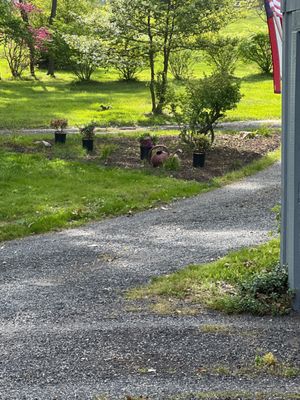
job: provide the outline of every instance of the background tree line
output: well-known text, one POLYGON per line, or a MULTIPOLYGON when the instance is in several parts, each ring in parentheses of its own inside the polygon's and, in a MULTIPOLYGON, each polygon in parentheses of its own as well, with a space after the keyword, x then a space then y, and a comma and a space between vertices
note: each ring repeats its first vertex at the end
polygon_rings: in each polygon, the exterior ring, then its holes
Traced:
POLYGON ((264 72, 271 72, 270 52, 266 36, 261 36, 249 52, 250 44, 249 40, 240 45, 236 38, 223 38, 218 34, 223 27, 236 18, 249 6, 259 7, 259 0, 248 1, 220 0, 151 0, 109 0, 105 1, 93 0, 17 0, 0 0, 0 30, 3 53, 14 78, 20 78, 29 67, 30 73, 34 78, 36 66, 45 67, 48 75, 55 77, 56 70, 65 69, 71 70, 82 81, 89 81, 97 68, 116 68, 121 78, 128 81, 137 79, 137 74, 144 69, 149 69, 149 86, 153 114, 161 114, 168 101, 170 92, 169 77, 170 69, 176 79, 187 79, 190 73, 189 67, 194 61, 193 53, 204 49, 207 59, 216 69, 233 75, 235 63, 239 56, 257 58, 267 60, 261 67, 264 72))

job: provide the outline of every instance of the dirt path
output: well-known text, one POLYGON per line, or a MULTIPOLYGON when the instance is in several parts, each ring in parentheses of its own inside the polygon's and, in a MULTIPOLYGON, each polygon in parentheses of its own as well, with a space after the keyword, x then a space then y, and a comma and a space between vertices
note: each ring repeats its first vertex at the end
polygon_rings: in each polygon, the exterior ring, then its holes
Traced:
POLYGON ((109 399, 124 398, 125 394, 138 395, 149 395, 151 399, 165 399, 172 395, 214 391, 279 392, 282 399, 287 392, 300 393, 300 377, 290 378, 257 373, 254 367, 255 356, 270 351, 289 366, 300 366, 300 322, 298 317, 273 318, 233 317, 207 312, 194 316, 159 316, 138 308, 139 304, 124 300, 124 290, 145 283, 153 276, 168 273, 191 263, 204 262, 225 254, 229 250, 266 241, 274 226, 271 208, 280 198, 280 165, 276 164, 264 172, 210 193, 174 203, 167 207, 140 213, 130 217, 125 216, 87 225, 82 228, 32 237, 0 244, 0 293, 1 297, 0 352, 0 399, 22 399, 55 400, 91 399, 98 395, 107 395, 109 399), (241 373, 248 366, 248 373, 241 373), (216 333, 215 326, 221 327, 216 333))

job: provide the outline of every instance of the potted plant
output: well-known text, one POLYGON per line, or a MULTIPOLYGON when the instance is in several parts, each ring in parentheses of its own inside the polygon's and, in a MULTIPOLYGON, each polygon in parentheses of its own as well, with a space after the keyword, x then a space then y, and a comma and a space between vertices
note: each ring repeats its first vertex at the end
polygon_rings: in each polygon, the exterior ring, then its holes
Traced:
POLYGON ((87 151, 92 152, 93 150, 93 146, 95 134, 96 123, 92 121, 92 122, 89 123, 80 128, 80 132, 82 136, 82 145, 87 151))
POLYGON ((150 151, 154 146, 157 142, 157 138, 155 135, 151 135, 144 133, 139 137, 140 147, 140 159, 142 160, 146 159, 147 161, 149 158, 150 151))
POLYGON ((193 167, 197 168, 204 167, 205 163, 205 159, 207 151, 211 148, 211 140, 208 135, 191 130, 185 128, 181 130, 180 137, 183 143, 187 145, 191 149, 193 153, 193 167))
POLYGON ((66 141, 66 134, 64 131, 64 129, 66 129, 68 125, 68 120, 66 119, 53 119, 50 124, 51 128, 54 128, 55 130, 55 143, 65 143, 66 141))

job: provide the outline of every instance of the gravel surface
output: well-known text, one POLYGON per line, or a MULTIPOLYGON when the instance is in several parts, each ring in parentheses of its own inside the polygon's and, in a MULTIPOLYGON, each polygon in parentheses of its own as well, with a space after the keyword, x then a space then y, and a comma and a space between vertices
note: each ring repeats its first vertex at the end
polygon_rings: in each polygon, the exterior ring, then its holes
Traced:
MULTIPOLYGON (((226 130, 244 130, 251 129, 249 130, 257 129, 263 126, 267 126, 274 129, 281 129, 281 120, 250 120, 248 121, 243 121, 225 122, 217 124, 217 129, 226 130)), ((121 131, 149 130, 157 129, 162 130, 175 130, 179 128, 178 125, 165 124, 160 126, 132 126, 110 127, 98 127, 96 130, 97 133, 102 133, 113 132, 114 130, 121 131)), ((30 129, 24 128, 22 129, 0 129, 0 134, 11 134, 12 131, 17 132, 23 134, 31 134, 52 133, 55 131, 50 128, 34 128, 30 129)), ((73 127, 64 130, 67 133, 78 133, 80 129, 73 127)))
POLYGON ((166 399, 169 395, 206 391, 231 391, 300 392, 300 378, 287 379, 265 374, 249 376, 205 372, 209 367, 227 366, 234 370, 243 366, 253 366, 255 355, 272 351, 281 361, 300 367, 300 333, 298 316, 275 318, 233 317, 205 311, 197 316, 159 316, 142 309, 134 308, 135 303, 124 299, 124 290, 147 282, 151 277, 172 272, 188 264, 205 262, 223 255, 230 250, 263 242, 268 239, 270 230, 275 229, 273 213, 269 210, 280 200, 280 165, 276 164, 262 173, 218 190, 135 215, 120 217, 90 224, 82 228, 26 238, 0 244, 0 293, 1 297, 0 334, 0 399, 32 399, 59 400, 88 399, 106 395, 111 399, 124 398, 125 394, 148 395, 153 399, 166 399), (224 332, 215 333, 202 330, 204 325, 225 325, 224 332))

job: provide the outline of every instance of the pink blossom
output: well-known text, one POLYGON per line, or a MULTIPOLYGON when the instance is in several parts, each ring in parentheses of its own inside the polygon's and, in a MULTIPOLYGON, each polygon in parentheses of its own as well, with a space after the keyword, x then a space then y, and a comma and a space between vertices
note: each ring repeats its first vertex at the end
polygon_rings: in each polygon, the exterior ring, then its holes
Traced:
POLYGON ((28 28, 34 40, 35 48, 38 50, 45 50, 47 46, 46 47, 48 41, 49 42, 51 39, 51 34, 49 30, 46 27, 34 28, 30 26, 28 28))
POLYGON ((22 12, 22 11, 28 14, 34 12, 40 12, 41 10, 37 8, 37 7, 30 3, 21 3, 17 0, 13 0, 13 5, 22 12))

